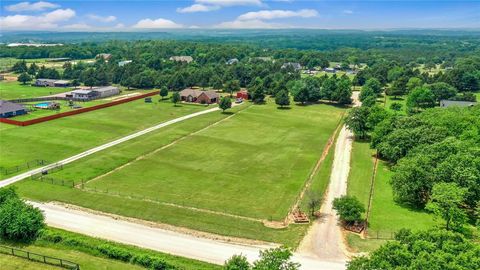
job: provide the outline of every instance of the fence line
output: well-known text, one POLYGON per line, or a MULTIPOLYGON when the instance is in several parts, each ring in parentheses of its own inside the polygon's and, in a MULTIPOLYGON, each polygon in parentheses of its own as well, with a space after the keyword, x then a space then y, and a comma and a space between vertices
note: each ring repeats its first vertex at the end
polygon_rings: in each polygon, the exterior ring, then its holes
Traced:
POLYGON ((22 258, 37 262, 56 266, 71 270, 80 270, 80 265, 76 263, 66 260, 58 258, 43 255, 23 250, 17 249, 11 247, 0 245, 0 253, 22 258))
POLYGON ((395 236, 396 232, 392 231, 380 231, 382 230, 374 231, 369 231, 371 230, 367 231, 369 232, 365 231, 366 238, 371 239, 387 240, 391 240, 395 239, 395 236))
POLYGON ((155 92, 152 92, 140 95, 118 100, 111 102, 83 108, 56 114, 33 119, 24 121, 19 121, 6 118, 0 118, 0 122, 20 126, 27 126, 48 121, 56 119, 74 115, 96 110, 113 106, 144 98, 152 96, 159 94, 156 90, 155 92))
POLYGON ((0 167, 0 170, 3 175, 7 175, 9 174, 16 173, 24 169, 30 169, 31 167, 43 165, 47 164, 47 161, 42 159, 33 159, 35 160, 31 160, 19 165, 17 165, 10 167, 0 167))

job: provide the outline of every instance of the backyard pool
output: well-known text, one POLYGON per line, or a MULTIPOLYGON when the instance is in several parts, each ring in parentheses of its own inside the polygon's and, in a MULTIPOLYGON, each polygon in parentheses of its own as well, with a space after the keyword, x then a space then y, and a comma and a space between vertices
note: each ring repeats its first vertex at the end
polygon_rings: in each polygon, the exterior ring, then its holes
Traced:
POLYGON ((35 108, 44 109, 59 109, 60 107, 59 103, 53 102, 42 102, 34 105, 35 108))
POLYGON ((52 102, 45 102, 41 103, 35 104, 35 107, 45 109, 47 109, 51 103, 52 102))

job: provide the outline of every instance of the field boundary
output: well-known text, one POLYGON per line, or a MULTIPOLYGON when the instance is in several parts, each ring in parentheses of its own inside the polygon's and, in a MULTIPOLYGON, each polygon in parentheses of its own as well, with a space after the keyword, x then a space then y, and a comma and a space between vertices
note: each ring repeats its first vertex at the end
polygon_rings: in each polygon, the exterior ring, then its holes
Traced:
POLYGON ((303 186, 302 190, 296 198, 294 203, 291 207, 289 212, 287 215, 286 220, 289 220, 290 215, 298 208, 306 192, 310 186, 321 165, 322 165, 329 152, 331 147, 334 143, 337 135, 342 126, 342 123, 345 113, 342 113, 340 119, 334 132, 328 140, 324 148, 320 157, 310 173, 306 181, 303 186))
POLYGON ((80 270, 79 264, 66 260, 58 258, 43 255, 27 251, 6 246, 0 245, 0 253, 6 254, 36 262, 59 267, 72 270, 80 270))
MULTIPOLYGON (((110 174, 115 172, 128 166, 135 162, 143 159, 159 152, 174 145, 179 142, 191 136, 199 133, 207 129, 229 119, 247 109, 253 105, 249 105, 249 106, 227 117, 214 122, 196 131, 187 134, 169 143, 151 151, 137 157, 111 170, 103 174, 97 176, 91 179, 87 179, 80 184, 86 184, 90 182, 98 180, 103 177, 110 174)), ((75 186, 78 187, 78 184, 75 186)))
POLYGON ((53 115, 46 116, 34 119, 23 121, 14 120, 6 118, 0 118, 0 122, 13 125, 20 126, 27 126, 44 122, 49 121, 56 119, 79 114, 92 111, 109 107, 148 97, 152 96, 157 95, 157 91, 144 94, 123 99, 118 100, 107 103, 79 109, 71 111, 60 113, 53 115))
POLYGON ((373 167, 373 170, 371 178, 370 187, 369 197, 368 202, 366 213, 365 224, 365 228, 363 232, 364 234, 368 236, 368 222, 371 210, 372 200, 373 200, 374 186, 375 183, 378 166, 378 150, 375 156, 373 167))

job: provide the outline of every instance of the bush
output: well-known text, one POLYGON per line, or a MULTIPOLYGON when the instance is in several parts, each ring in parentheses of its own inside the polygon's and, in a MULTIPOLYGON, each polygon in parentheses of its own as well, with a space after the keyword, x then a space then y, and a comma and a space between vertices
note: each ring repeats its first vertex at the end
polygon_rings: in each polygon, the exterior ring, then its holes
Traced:
POLYGON ((57 244, 62 244, 93 255, 102 255, 107 258, 121 261, 138 265, 150 269, 159 270, 176 269, 176 267, 168 263, 163 259, 149 254, 145 252, 137 251, 106 241, 96 239, 92 240, 86 237, 78 236, 70 236, 70 233, 62 233, 46 230, 41 234, 40 239, 47 242, 57 244))
POLYGON ((350 196, 342 196, 342 197, 334 199, 333 203, 333 207, 337 212, 341 220, 350 223, 361 221, 362 215, 365 211, 365 207, 363 205, 356 197, 350 196))
POLYGON ((13 188, 4 188, 0 190, 0 238, 13 241, 26 242, 35 240, 39 234, 40 231, 45 227, 43 215, 39 209, 27 204, 18 197, 13 188))

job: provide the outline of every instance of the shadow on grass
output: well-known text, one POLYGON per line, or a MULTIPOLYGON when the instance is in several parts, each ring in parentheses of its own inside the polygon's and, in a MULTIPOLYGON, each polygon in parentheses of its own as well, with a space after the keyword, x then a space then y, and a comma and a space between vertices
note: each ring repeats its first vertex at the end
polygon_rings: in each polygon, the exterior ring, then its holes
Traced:
POLYGON ((278 106, 277 109, 282 110, 291 110, 291 107, 287 106, 289 107, 284 107, 278 106))
POLYGON ((225 111, 220 112, 225 115, 233 115, 234 113, 235 112, 225 111))

